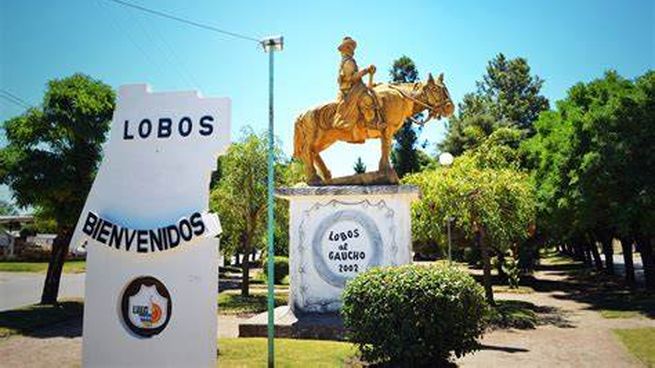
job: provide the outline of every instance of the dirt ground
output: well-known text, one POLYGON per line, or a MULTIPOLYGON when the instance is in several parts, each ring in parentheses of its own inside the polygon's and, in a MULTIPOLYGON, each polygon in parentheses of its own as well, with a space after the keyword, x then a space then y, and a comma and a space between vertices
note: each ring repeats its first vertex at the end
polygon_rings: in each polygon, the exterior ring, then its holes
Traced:
MULTIPOLYGON (((538 271, 535 275, 532 286, 536 292, 529 294, 496 294, 496 299, 511 299, 531 302, 540 308, 540 325, 531 330, 495 330, 486 334, 482 340, 483 349, 474 354, 468 355, 456 361, 459 366, 466 367, 638 367, 644 366, 629 354, 610 330, 617 328, 655 327, 655 311, 647 311, 651 318, 643 317, 608 319, 602 317, 598 309, 607 307, 603 302, 603 297, 595 288, 595 284, 581 282, 571 277, 566 266, 538 271)), ((0 339, 0 367, 79 367, 81 359, 81 321, 75 320, 49 327, 27 336, 16 336, 0 339)), ((220 315, 219 320, 219 337, 237 337, 239 317, 220 315)))

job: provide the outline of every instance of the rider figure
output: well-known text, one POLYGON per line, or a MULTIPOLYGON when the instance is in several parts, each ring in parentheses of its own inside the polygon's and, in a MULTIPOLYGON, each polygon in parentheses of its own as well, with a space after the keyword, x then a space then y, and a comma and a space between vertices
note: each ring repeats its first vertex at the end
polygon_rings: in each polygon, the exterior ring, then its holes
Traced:
POLYGON ((337 99, 337 110, 335 116, 334 126, 339 129, 352 129, 355 141, 364 141, 366 132, 365 128, 375 128, 382 129, 384 124, 378 113, 376 100, 372 90, 363 83, 362 78, 367 74, 375 74, 376 68, 372 65, 360 71, 354 58, 354 52, 357 45, 356 41, 349 37, 345 37, 340 45, 338 49, 342 56, 338 79, 339 91, 337 99), (357 124, 360 119, 360 112, 363 119, 364 125, 358 127, 357 124))

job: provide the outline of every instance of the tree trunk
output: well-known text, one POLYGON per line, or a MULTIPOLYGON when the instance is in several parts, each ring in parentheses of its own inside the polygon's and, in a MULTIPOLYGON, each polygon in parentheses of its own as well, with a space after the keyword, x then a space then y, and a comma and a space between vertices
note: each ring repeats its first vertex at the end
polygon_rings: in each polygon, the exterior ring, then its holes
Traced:
POLYGON ((599 252, 597 243, 596 242, 592 240, 593 241, 588 241, 588 246, 591 252, 595 267, 597 271, 602 271, 603 267, 603 265, 601 257, 599 252))
POLYGON ((633 242, 631 237, 623 237, 620 239, 621 243, 625 268, 625 279, 627 284, 632 287, 635 285, 635 276, 633 260, 633 253, 632 248, 633 242))
POLYGON ((504 270, 503 267, 505 263, 505 256, 503 252, 499 250, 497 250, 497 269, 498 275, 500 282, 505 282, 507 279, 507 275, 504 270))
POLYGON ((602 235, 601 239, 601 243, 604 256, 607 274, 611 275, 615 274, 613 258, 613 254, 612 237, 608 235, 602 235))
POLYGON ((573 254, 571 245, 567 243, 565 246, 565 254, 569 256, 572 256, 573 254))
POLYGON ((583 243, 584 261, 585 265, 589 267, 591 267, 593 264, 593 260, 590 247, 585 243, 583 243))
POLYGON ((646 286, 647 289, 651 290, 655 290, 655 255, 653 249, 653 245, 648 237, 640 236, 636 237, 637 243, 637 247, 641 257, 643 266, 646 286))
POLYGON ((64 229, 60 229, 56 237, 53 242, 50 259, 41 298, 41 304, 56 304, 58 296, 60 281, 64 263, 69 250, 69 246, 72 235, 72 231, 66 228, 64 229))
POLYGON ((485 295, 488 303, 493 306, 495 304, 493 296, 491 273, 491 266, 489 250, 488 246, 486 243, 486 233, 481 225, 477 235, 478 243, 480 248, 482 260, 483 260, 483 282, 485 291, 485 295))
POLYGON ((250 265, 249 258, 248 256, 249 252, 244 252, 244 255, 242 259, 242 275, 241 292, 241 296, 246 297, 250 296, 249 295, 249 277, 250 265))
POLYGON ((584 256, 584 252, 581 244, 575 238, 575 243, 571 246, 573 246, 573 259, 577 261, 585 261, 584 256))

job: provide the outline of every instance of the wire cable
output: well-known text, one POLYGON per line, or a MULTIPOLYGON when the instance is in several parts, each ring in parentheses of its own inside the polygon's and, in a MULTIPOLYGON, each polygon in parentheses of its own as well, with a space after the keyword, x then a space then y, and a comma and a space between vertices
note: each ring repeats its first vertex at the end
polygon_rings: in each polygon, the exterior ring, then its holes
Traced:
POLYGON ((31 108, 30 104, 23 99, 19 97, 4 89, 0 89, 0 96, 4 97, 4 98, 13 102, 16 104, 26 108, 31 108))
POLYGON ((107 0, 123 6, 128 7, 152 14, 173 20, 190 25, 222 34, 231 36, 237 38, 254 42, 260 44, 261 40, 245 35, 220 29, 211 25, 209 25, 190 20, 173 15, 167 13, 152 9, 128 2, 120 0, 107 0))
POLYGON ((10 102, 15 105, 22 108, 29 109, 29 107, 17 102, 16 101, 12 99, 7 97, 7 96, 0 94, 0 98, 1 98, 9 102, 10 102))

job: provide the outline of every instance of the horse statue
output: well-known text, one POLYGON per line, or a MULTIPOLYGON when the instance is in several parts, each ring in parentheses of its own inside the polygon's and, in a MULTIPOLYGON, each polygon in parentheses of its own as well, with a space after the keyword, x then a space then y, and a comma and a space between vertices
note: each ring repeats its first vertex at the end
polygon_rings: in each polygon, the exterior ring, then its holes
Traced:
POLYGON ((397 184, 399 180, 389 161, 389 155, 393 136, 408 118, 421 125, 433 118, 450 117, 454 111, 454 106, 444 82, 443 73, 435 80, 430 73, 427 82, 405 83, 383 83, 372 86, 378 101, 382 116, 386 124, 380 128, 359 123, 351 129, 341 129, 334 127, 334 118, 337 106, 334 102, 324 104, 303 113, 296 119, 294 130, 294 156, 303 162, 307 182, 311 185, 376 184, 397 184), (337 141, 353 143, 365 143, 361 139, 362 135, 368 139, 380 138, 381 142, 381 156, 378 169, 374 176, 363 179, 356 176, 334 179, 319 154, 337 141), (418 122, 411 117, 428 110, 428 117, 422 122, 418 122))

